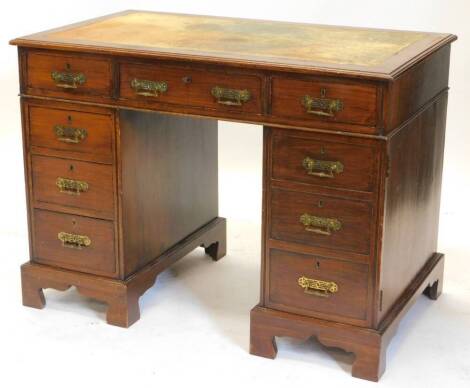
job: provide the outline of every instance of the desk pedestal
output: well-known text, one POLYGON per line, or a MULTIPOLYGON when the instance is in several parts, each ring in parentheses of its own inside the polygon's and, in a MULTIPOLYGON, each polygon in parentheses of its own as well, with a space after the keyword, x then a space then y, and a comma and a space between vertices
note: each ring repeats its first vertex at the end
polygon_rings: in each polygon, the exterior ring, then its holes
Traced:
POLYGON ((218 216, 217 121, 153 113, 80 106, 74 104, 23 99, 22 104, 25 126, 25 155, 28 178, 29 214, 31 249, 31 261, 22 266, 23 305, 42 309, 46 303, 42 289, 51 288, 65 290, 73 286, 82 294, 108 303, 107 320, 109 324, 128 327, 140 318, 138 299, 154 283, 158 274, 197 247, 204 247, 207 254, 216 261, 226 254, 226 220, 218 216), (74 140, 69 148, 56 140, 50 145, 50 124, 59 125, 64 123, 70 128, 80 128, 86 135, 82 143, 74 140))

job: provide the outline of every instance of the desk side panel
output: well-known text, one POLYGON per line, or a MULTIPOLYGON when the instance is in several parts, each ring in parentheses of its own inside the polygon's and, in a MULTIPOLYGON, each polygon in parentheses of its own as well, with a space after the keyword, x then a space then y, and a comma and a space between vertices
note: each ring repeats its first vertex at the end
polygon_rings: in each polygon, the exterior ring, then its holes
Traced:
POLYGON ((450 54, 451 46, 448 44, 428 56, 416 65, 404 73, 388 85, 385 95, 384 104, 385 133, 389 133, 402 124, 426 105, 429 101, 448 88, 449 72, 450 54))
POLYGON ((121 110, 119 114, 120 131, 121 183, 122 260, 124 277, 128 276, 154 260, 160 255, 197 229, 208 223, 218 215, 218 184, 217 121, 187 117, 173 116, 156 113, 121 110))
POLYGON ((385 189, 385 211, 384 215, 380 289, 382 294, 378 317, 380 323, 414 278, 436 251, 437 245, 444 146, 447 102, 447 93, 444 93, 426 109, 395 134, 388 142, 389 166, 389 174, 385 189))

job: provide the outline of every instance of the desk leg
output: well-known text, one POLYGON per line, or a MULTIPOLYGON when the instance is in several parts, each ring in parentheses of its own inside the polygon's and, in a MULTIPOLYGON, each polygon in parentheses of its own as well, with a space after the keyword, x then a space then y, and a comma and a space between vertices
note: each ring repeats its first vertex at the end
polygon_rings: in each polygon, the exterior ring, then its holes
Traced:
POLYGON ((211 257, 215 261, 217 261, 226 255, 226 226, 216 231, 209 241, 201 245, 205 249, 205 253, 211 257))

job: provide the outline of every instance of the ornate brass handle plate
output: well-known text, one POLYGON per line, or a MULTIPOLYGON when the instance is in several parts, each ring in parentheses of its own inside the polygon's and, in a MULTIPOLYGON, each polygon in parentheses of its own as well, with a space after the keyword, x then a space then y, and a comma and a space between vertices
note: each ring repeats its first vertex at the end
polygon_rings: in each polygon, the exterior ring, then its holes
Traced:
POLYGON ((303 288, 305 293, 319 296, 324 297, 328 297, 332 294, 338 292, 339 288, 335 282, 330 281, 326 281, 308 278, 303 276, 298 279, 298 285, 303 288))
POLYGON ((53 128, 58 141, 76 144, 82 142, 87 136, 87 130, 82 128, 78 128, 67 126, 57 125, 53 128))
POLYGON ((241 90, 225 88, 218 86, 216 86, 211 89, 211 95, 216 99, 218 104, 233 106, 240 106, 244 103, 248 102, 251 97, 250 91, 245 89, 241 90))
POLYGON ((166 82, 162 81, 143 80, 135 78, 131 81, 131 87, 137 95, 151 97, 157 97, 168 90, 168 85, 166 82))
POLYGON ((83 235, 79 235, 65 232, 59 232, 58 235, 58 239, 62 242, 62 246, 64 247, 76 249, 80 249, 91 246, 91 239, 87 236, 83 235))
POLYGON ((301 215, 299 220, 301 224, 305 225, 305 230, 311 232, 318 234, 330 236, 333 231, 338 231, 342 228, 342 223, 338 219, 332 218, 328 218, 316 216, 305 213, 306 214, 301 215))
POLYGON ((56 180, 56 184, 60 191, 60 192, 78 196, 79 195, 84 192, 88 191, 89 187, 88 183, 84 181, 75 180, 59 177, 56 180))
POLYGON ((51 71, 51 77, 55 83, 57 87, 68 89, 75 89, 82 85, 86 82, 86 76, 80 72, 76 73, 68 71, 51 71))
POLYGON ((312 97, 306 94, 302 99, 302 104, 306 109, 306 113, 313 114, 319 116, 334 117, 336 113, 343 109, 344 105, 342 101, 338 99, 332 99, 326 98, 326 89, 321 89, 321 97, 312 97))
POLYGON ((344 170, 344 166, 341 162, 337 161, 327 161, 315 159, 308 157, 303 159, 302 165, 305 169, 309 175, 313 175, 318 177, 327 178, 334 178, 336 174, 341 174, 344 170))

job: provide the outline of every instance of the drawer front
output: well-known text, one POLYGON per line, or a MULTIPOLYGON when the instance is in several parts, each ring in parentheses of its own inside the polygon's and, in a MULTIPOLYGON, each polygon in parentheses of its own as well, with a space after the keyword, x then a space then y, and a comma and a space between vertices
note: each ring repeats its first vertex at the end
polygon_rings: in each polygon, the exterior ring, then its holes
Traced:
POLYGON ((120 98, 133 101, 141 105, 175 104, 224 112, 241 112, 261 114, 261 78, 257 76, 237 73, 231 73, 179 67, 167 67, 160 65, 144 65, 122 64, 120 74, 120 98))
POLYGON ((34 150, 38 147, 68 152, 85 160, 98 160, 108 163, 113 163, 113 133, 114 127, 112 115, 91 113, 71 110, 51 108, 39 106, 29 106, 30 143, 34 150))
POLYGON ((29 52, 27 59, 27 81, 26 85, 29 90, 29 94, 47 95, 68 98, 78 98, 98 96, 110 97, 112 93, 112 68, 111 61, 107 59, 98 57, 85 55, 46 53, 39 52, 29 52))
POLYGON ((353 190, 371 192, 375 190, 375 181, 379 162, 378 153, 374 148, 364 145, 357 145, 284 135, 274 135, 272 142, 272 175, 273 179, 290 180, 311 184, 353 190))
POLYGON ((100 275, 115 276, 117 272, 114 243, 114 222, 36 209, 33 214, 34 221, 33 234, 33 243, 34 261, 44 264, 58 266, 62 268, 75 270, 100 275))
POLYGON ((33 155, 32 160, 33 195, 35 204, 48 203, 69 207, 72 212, 82 209, 94 211, 96 216, 113 219, 114 213, 113 174, 113 166, 72 160, 33 155))
POLYGON ((282 78, 277 76, 272 78, 272 116, 298 119, 307 122, 329 121, 343 123, 350 123, 371 126, 376 125, 376 86, 370 84, 329 82, 318 80, 303 80, 291 78, 282 78))
MULTIPOLYGON (((315 194, 310 194, 278 189, 271 189, 271 237, 278 240, 337 250, 348 251, 365 255, 369 255, 370 249, 372 214, 371 205, 367 202, 346 200, 315 194)), ((364 261, 368 258, 364 257, 364 261)))
POLYGON ((332 315, 336 321, 347 321, 351 319, 364 322, 367 318, 368 274, 368 265, 292 253, 274 249, 269 252, 267 271, 268 280, 267 301, 267 307, 305 315, 324 318, 332 315))

